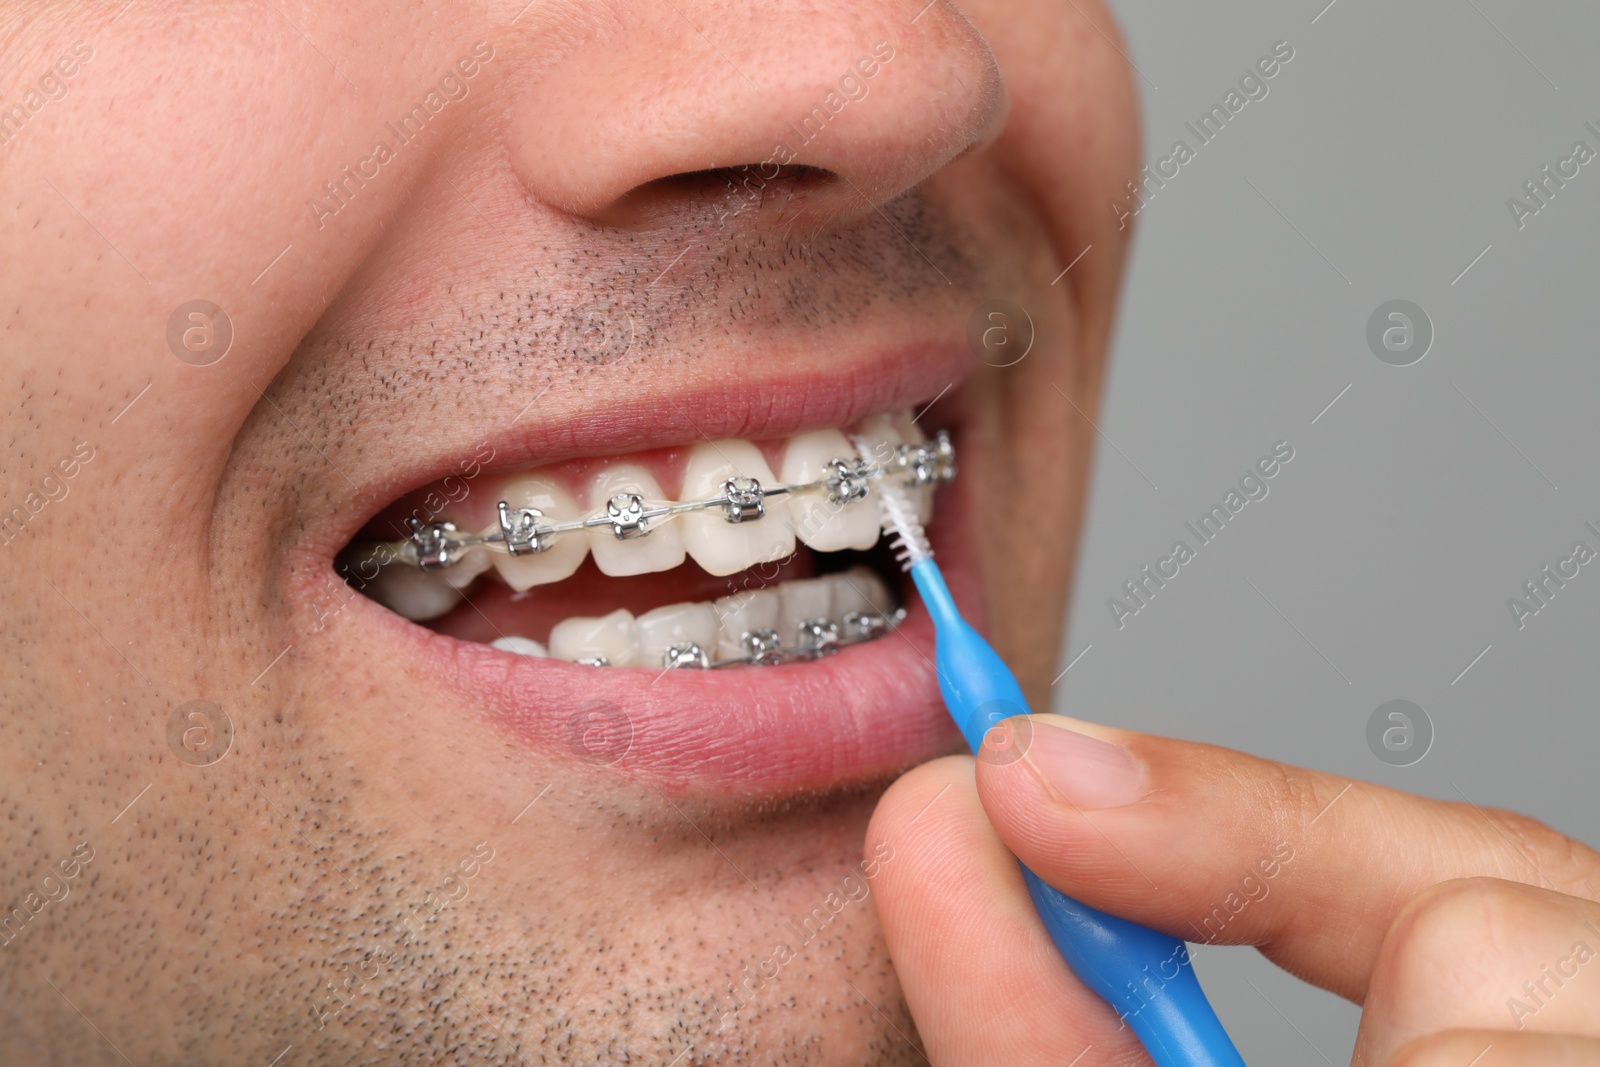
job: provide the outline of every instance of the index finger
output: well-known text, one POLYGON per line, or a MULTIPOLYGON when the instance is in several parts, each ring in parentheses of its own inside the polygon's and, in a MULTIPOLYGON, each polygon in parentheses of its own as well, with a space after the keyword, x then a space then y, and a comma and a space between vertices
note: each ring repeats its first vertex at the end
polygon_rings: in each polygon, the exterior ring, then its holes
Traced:
POLYGON ((1275 963, 1315 984, 1360 1002, 1383 935, 1406 902, 1431 885, 1451 879, 1485 876, 1522 882, 1589 899, 1600 899, 1600 855, 1533 819, 1473 804, 1438 801, 1211 746, 1137 734, 1051 714, 1007 720, 986 745, 1007 746, 1014 757, 979 758, 976 784, 988 817, 1009 848, 1040 877, 1083 903, 1193 942, 1256 945, 1275 963))

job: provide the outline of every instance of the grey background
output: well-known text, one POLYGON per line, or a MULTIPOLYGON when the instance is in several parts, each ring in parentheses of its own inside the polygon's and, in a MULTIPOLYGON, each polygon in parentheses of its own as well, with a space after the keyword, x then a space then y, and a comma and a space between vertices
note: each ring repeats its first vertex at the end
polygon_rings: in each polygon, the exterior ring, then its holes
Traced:
MULTIPOLYGON (((1588 566, 1519 630, 1505 602, 1581 539, 1600 550, 1584 521, 1600 522, 1593 284, 1600 271, 1600 158, 1588 165, 1519 231, 1505 202, 1581 139, 1600 152, 1600 78, 1594 59, 1600 13, 1592 4, 1517 5, 1509 0, 1359 0, 1174 4, 1113 0, 1141 78, 1147 161, 1164 154, 1199 119, 1276 40, 1291 42, 1295 57, 1142 211, 1101 414, 1087 534, 1079 563, 1056 709, 1137 729, 1213 742, 1431 796, 1518 809, 1598 844, 1595 620, 1600 616, 1600 560, 1588 566), (1120 631, 1105 602, 1172 545, 1278 439, 1296 448, 1264 500, 1250 504, 1120 631), (1432 319, 1436 335, 1427 358, 1403 369, 1379 362, 1364 339, 1370 313, 1395 297, 1417 302, 1432 319), (1367 718, 1390 699, 1414 700, 1434 723, 1433 748, 1412 767, 1388 767, 1367 748, 1367 718)), ((1348 1063, 1359 1017, 1356 1007, 1283 974, 1250 949, 1202 948, 1196 966, 1248 1063, 1348 1063)))

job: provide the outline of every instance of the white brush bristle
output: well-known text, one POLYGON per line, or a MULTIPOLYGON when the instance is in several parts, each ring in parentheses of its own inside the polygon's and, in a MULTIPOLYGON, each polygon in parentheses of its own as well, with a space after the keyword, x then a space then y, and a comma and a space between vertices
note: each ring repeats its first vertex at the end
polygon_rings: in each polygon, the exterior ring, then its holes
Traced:
POLYGON ((916 514, 915 509, 904 487, 896 483, 881 482, 878 487, 882 512, 881 523, 883 530, 891 539, 892 548, 903 570, 909 570, 913 564, 932 558, 932 550, 924 529, 916 514))
MULTIPOLYGON (((903 570, 909 570, 913 564, 932 558, 932 548, 906 489, 897 482, 881 479, 876 487, 881 505, 880 525, 890 539, 893 551, 903 570)), ((871 443, 857 436, 854 441, 861 458, 871 461, 871 443)))

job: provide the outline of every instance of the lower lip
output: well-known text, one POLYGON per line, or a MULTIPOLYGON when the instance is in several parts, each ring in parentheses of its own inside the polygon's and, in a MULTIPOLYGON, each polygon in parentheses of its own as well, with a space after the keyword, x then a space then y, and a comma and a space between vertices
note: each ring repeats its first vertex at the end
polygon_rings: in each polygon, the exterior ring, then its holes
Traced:
POLYGON ((874 778, 916 762, 949 743, 950 729, 933 680, 931 624, 919 605, 896 632, 822 660, 778 666, 660 672, 585 667, 557 661, 507 656, 487 646, 444 639, 434 642, 454 685, 497 723, 542 752, 562 753, 654 781, 666 789, 697 791, 777 792, 834 786, 874 778))
MULTIPOLYGON (((818 660, 771 667, 661 671, 583 666, 552 659, 519 656, 440 634, 406 621, 371 602, 362 603, 408 647, 408 658, 487 715, 489 720, 540 753, 569 757, 678 792, 776 794, 877 781, 942 753, 959 750, 960 739, 939 698, 934 666, 934 630, 924 607, 912 591, 906 618, 895 631, 818 660)), ((965 510, 958 481, 940 491, 939 512, 929 529, 937 545, 959 550, 940 559, 948 582, 963 605, 975 609, 979 600, 973 576, 958 563, 969 555, 951 543, 965 524, 951 520, 965 510)))

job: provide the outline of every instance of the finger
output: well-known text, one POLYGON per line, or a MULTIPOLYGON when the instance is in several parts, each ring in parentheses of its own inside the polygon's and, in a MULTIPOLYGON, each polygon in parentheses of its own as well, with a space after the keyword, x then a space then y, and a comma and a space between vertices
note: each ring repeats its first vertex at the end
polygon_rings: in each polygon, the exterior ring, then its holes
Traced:
POLYGON ((1358 1058, 1354 1062, 1380 1062, 1386 1067, 1600 1067, 1600 1039, 1574 1035, 1455 1030, 1434 1034, 1411 1043, 1389 1061, 1363 1061, 1358 1058))
POLYGON ((1406 1044, 1439 1030, 1500 1029, 1527 1032, 1557 1032, 1600 1039, 1600 904, 1514 882, 1482 878, 1444 882, 1420 894, 1403 909, 1383 941, 1374 966, 1357 1041, 1355 1063, 1387 1063, 1406 1044))
POLYGON ((1520 881, 1594 900, 1600 881, 1600 855, 1531 819, 1474 805, 1431 800, 1206 745, 1170 740, 1048 715, 1006 720, 980 750, 976 782, 988 816, 1008 846, 1041 877, 1087 904, 1193 941, 1254 944, 1288 971, 1359 1002, 1384 933, 1406 902, 1430 885, 1453 878, 1487 876, 1520 881))
POLYGON ((872 890, 895 969, 931 1062, 937 1067, 1003 1063, 1010 1067, 1067 1063, 1093 1045, 1095 1063, 1144 1063, 1138 1043, 1109 1007, 1078 983, 1060 957, 1034 911, 1015 861, 989 826, 975 792, 971 757, 949 757, 917 768, 897 781, 879 802, 867 833, 865 855, 879 860, 872 890))

